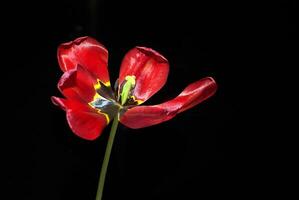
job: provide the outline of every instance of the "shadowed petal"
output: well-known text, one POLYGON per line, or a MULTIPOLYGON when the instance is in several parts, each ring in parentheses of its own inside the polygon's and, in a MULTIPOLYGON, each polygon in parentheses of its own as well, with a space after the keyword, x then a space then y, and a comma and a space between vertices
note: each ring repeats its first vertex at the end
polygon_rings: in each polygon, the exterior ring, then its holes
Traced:
POLYGON ((105 114, 98 112, 94 109, 87 105, 85 105, 77 101, 59 98, 57 97, 52 97, 51 99, 54 104, 60 107, 66 111, 67 120, 70 127, 75 134, 80 137, 87 140, 94 140, 101 135, 101 134, 103 130, 107 125, 109 121, 106 116, 105 114))
POLYGON ((212 96, 216 92, 217 88, 216 82, 211 77, 207 77, 193 83, 189 85, 175 98, 171 100, 161 104, 150 106, 137 106, 127 110, 121 117, 120 122, 128 127, 136 129, 146 127, 164 122, 172 118, 179 113, 184 111, 198 104, 212 96))
POLYGON ((66 97, 70 99, 75 99, 79 100, 84 101, 87 103, 93 100, 93 96, 94 97, 96 93, 96 89, 94 87, 97 83, 95 76, 85 69, 79 65, 77 65, 77 67, 68 71, 65 72, 60 79, 58 83, 58 87, 62 94, 66 97))

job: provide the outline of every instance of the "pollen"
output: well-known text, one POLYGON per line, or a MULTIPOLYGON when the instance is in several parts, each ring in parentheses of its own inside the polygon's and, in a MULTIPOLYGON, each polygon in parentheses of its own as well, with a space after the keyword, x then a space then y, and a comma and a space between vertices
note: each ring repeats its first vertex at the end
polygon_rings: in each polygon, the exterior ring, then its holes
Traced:
POLYGON ((97 82, 94 86, 95 90, 99 90, 101 88, 101 84, 99 79, 97 79, 97 82))
POLYGON ((135 96, 131 96, 131 99, 135 102, 136 102, 137 105, 139 105, 143 103, 144 101, 138 99, 137 100, 135 96))
POLYGON ((94 89, 97 90, 99 90, 101 87, 101 83, 105 85, 107 87, 111 87, 111 85, 110 81, 108 81, 104 83, 98 79, 97 78, 97 82, 94 86, 94 89))

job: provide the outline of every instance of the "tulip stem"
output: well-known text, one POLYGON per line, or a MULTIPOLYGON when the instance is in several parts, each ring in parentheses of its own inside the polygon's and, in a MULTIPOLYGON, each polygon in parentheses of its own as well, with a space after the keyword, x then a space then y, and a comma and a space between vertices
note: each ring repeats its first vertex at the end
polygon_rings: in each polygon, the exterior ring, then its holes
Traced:
POLYGON ((98 187, 96 196, 96 200, 102 200, 102 198, 104 187, 105 179, 108 165, 111 152, 113 144, 114 138, 116 134, 117 129, 119 120, 119 116, 118 115, 114 118, 113 122, 109 136, 109 137, 105 153, 104 159, 103 161, 101 170, 100 175, 98 187))

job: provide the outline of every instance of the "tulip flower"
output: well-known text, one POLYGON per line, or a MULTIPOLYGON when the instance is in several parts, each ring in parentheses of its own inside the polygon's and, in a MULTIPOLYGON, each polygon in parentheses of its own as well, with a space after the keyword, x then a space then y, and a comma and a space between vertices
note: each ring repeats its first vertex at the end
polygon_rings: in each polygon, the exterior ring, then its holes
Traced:
POLYGON ((185 88, 178 96, 171 100, 157 105, 141 105, 145 102, 162 88, 166 82, 169 70, 169 64, 166 58, 153 49, 142 47, 136 47, 130 50, 125 56, 121 64, 119 77, 112 89, 108 71, 108 52, 104 46, 91 37, 80 37, 73 41, 66 43, 60 45, 57 53, 59 65, 61 69, 64 73, 58 83, 58 88, 65 98, 52 97, 52 102, 61 108, 66 111, 66 117, 71 130, 78 136, 87 140, 94 140, 100 136, 104 128, 114 119, 109 137, 106 151, 101 173, 97 199, 101 199, 102 195, 106 171, 108 164, 113 141, 119 120, 124 125, 130 128, 136 129, 150 126, 164 122, 171 119, 180 113, 193 107, 212 96, 217 91, 217 85, 213 78, 209 77, 204 78, 192 83, 185 88))

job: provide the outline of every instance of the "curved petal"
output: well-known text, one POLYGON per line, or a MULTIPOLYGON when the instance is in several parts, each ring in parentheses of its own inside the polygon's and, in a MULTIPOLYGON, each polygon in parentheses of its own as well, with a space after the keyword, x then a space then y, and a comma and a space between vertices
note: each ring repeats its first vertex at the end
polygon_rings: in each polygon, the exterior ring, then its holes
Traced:
POLYGON ((136 129, 145 127, 161 123, 165 121, 169 120, 179 113, 191 108, 212 96, 217 90, 217 85, 213 78, 207 77, 193 83, 189 85, 175 98, 162 104, 150 106, 137 106, 127 110, 120 118, 121 123, 128 127, 136 129))
POLYGON ((165 58, 157 52, 149 48, 141 47, 136 47, 128 52, 125 56, 122 62, 120 70, 119 79, 119 87, 121 85, 127 76, 135 76, 136 80, 136 84, 132 95, 134 96, 136 101, 140 104, 148 99, 163 87, 167 79, 169 70, 169 65, 167 59, 165 58))
POLYGON ((54 104, 60 107, 64 110, 66 111, 66 115, 68 123, 72 131, 78 136, 84 139, 89 140, 94 140, 101 135, 103 129, 107 126, 108 122, 105 114, 100 113, 90 107, 79 102, 66 99, 64 99, 56 97, 52 97, 51 99, 54 104))
POLYGON ((80 37, 73 41, 66 43, 60 45, 57 52, 58 60, 60 67, 64 72, 74 69, 78 64, 82 66, 97 76, 97 78, 104 82, 106 84, 110 84, 109 79, 109 75, 107 66, 108 62, 108 52, 105 47, 94 39, 90 37, 80 37))
POLYGON ((81 100, 85 101, 87 103, 92 101, 96 93, 96 89, 94 87, 97 83, 95 76, 85 69, 79 65, 77 65, 76 68, 70 70, 65 72, 60 79, 58 83, 58 87, 62 94, 66 97, 70 99, 74 99, 81 100))

